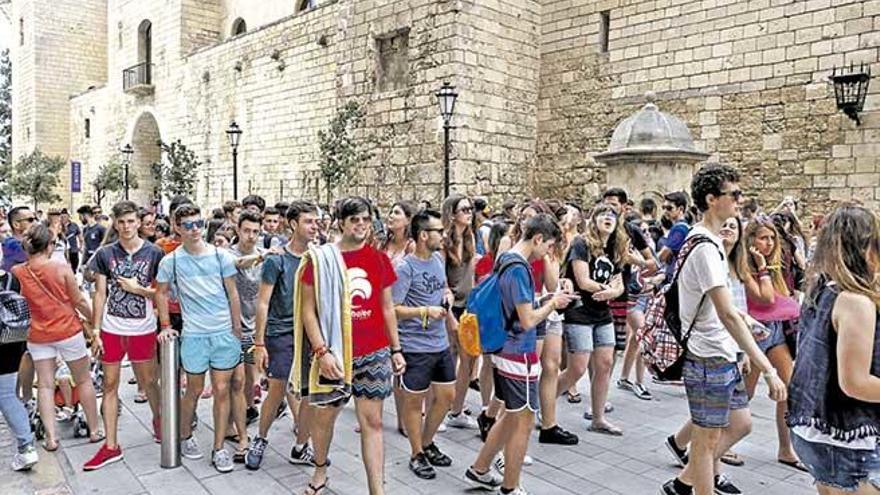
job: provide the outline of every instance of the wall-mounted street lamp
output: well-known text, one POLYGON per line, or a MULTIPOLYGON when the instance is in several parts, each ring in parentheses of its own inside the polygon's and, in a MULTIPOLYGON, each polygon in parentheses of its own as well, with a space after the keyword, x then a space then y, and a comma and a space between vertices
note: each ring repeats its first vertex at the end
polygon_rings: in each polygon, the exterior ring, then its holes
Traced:
POLYGON ((860 124, 859 114, 863 109, 871 77, 870 66, 866 67, 863 63, 856 67, 851 63, 850 67, 834 68, 831 77, 834 87, 836 103, 838 109, 843 111, 849 118, 855 121, 858 126, 860 124))
POLYGON ((443 198, 449 197, 450 191, 450 130, 452 127, 450 122, 454 112, 455 103, 458 95, 454 87, 448 82, 444 82, 441 88, 434 94, 437 98, 444 124, 444 194, 443 198))
POLYGON ((129 169, 132 157, 134 152, 133 148, 130 143, 129 143, 119 150, 123 155, 123 179, 124 199, 129 201, 129 169))
POLYGON ((226 132, 232 152, 233 162, 233 199, 238 201, 238 150, 239 143, 242 131, 235 121, 232 121, 226 132))

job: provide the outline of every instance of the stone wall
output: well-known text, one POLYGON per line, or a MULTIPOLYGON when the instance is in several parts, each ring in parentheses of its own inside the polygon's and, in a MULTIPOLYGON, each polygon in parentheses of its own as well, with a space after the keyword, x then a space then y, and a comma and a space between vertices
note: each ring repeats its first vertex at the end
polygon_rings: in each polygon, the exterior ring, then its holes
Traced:
POLYGON ((824 210, 830 200, 858 199, 875 208, 880 204, 880 176, 876 161, 880 145, 879 84, 872 84, 860 127, 836 110, 832 86, 826 81, 834 66, 865 63, 877 74, 880 9, 879 1, 811 0, 718 0, 616 1, 586 2, 574 9, 571 1, 545 1, 543 18, 542 77, 539 123, 539 162, 556 171, 553 184, 572 184, 568 195, 593 195, 603 182, 604 169, 587 155, 604 150, 615 123, 641 106, 644 91, 656 91, 659 109, 675 114, 687 122, 701 150, 712 153, 710 160, 736 164, 744 174, 744 188, 766 207, 774 207, 785 194, 803 197, 809 210, 824 210), (598 36, 600 11, 610 11, 611 25, 609 53, 600 53, 598 36))

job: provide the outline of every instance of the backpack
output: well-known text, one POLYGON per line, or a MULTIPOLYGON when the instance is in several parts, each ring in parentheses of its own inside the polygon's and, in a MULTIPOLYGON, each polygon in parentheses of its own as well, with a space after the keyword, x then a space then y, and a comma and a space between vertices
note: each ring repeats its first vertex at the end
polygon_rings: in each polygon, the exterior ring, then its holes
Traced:
MULTIPOLYGON (((701 244, 713 241, 704 235, 695 235, 687 240, 679 253, 671 280, 657 291, 647 305, 644 324, 638 329, 637 338, 640 343, 641 351, 654 376, 663 381, 672 381, 681 380, 684 360, 689 338, 698 314, 707 294, 703 295, 696 309, 695 316, 686 332, 682 331, 679 309, 678 277, 684 264, 694 248, 701 244)), ((719 251, 722 261, 724 256, 719 251)))
POLYGON ((462 349, 470 356, 478 356, 484 353, 496 353, 501 350, 507 338, 507 333, 512 323, 512 318, 508 318, 504 313, 500 283, 501 275, 515 265, 522 265, 527 271, 531 281, 531 267, 524 261, 518 258, 501 263, 496 263, 492 273, 472 290, 467 300, 466 311, 462 316, 459 331, 459 337, 462 349))
POLYGON ((5 344, 23 342, 27 340, 29 330, 31 322, 31 317, 29 307, 25 298, 20 294, 12 290, 13 275, 7 272, 5 287, 0 292, 0 344, 5 344))

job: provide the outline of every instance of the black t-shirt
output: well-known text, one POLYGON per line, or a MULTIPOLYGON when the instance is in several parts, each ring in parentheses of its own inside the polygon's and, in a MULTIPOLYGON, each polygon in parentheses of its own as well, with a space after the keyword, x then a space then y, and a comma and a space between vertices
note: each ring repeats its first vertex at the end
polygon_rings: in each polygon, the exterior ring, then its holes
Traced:
MULTIPOLYGON (((26 349, 26 342, 17 342, 19 343, 0 344, 0 375, 18 372, 20 361, 26 349)), ((0 290, 7 290, 7 283, 10 290, 20 293, 20 285, 16 278, 9 272, 0 271, 0 290)))
POLYGON ((86 226, 83 230, 85 248, 84 255, 85 260, 87 260, 97 251, 101 244, 106 233, 106 228, 97 223, 92 225, 86 226))
POLYGON ((589 268, 589 279, 601 284, 608 284, 614 275, 620 273, 620 267, 616 266, 612 261, 613 256, 609 251, 607 246, 604 254, 598 257, 593 257, 586 242, 582 237, 578 236, 572 242, 567 256, 566 263, 565 277, 574 281, 575 289, 581 298, 581 304, 576 307, 570 306, 564 311, 565 323, 596 325, 612 323, 612 317, 607 301, 596 301, 592 298, 593 293, 582 289, 577 286, 577 280, 574 273, 574 261, 578 260, 586 262, 589 268))
POLYGON ((628 236, 629 236, 631 244, 635 250, 641 253, 645 249, 649 247, 649 246, 640 228, 632 223, 626 221, 624 224, 628 236))

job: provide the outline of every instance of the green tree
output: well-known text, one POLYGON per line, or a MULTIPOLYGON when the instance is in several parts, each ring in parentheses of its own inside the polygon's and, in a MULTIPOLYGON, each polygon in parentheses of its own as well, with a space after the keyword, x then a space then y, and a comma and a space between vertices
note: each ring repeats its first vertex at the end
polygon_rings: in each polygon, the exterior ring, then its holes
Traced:
POLYGON ((14 168, 14 172, 9 180, 9 186, 12 194, 32 199, 35 211, 40 203, 54 203, 60 201, 61 197, 55 192, 59 182, 59 175, 66 164, 64 159, 60 157, 52 157, 44 154, 37 148, 34 152, 20 157, 14 168))
POLYGON ((197 183, 197 173, 202 164, 193 151, 188 149, 179 139, 170 143, 160 143, 161 148, 166 154, 165 162, 157 162, 151 165, 151 172, 158 185, 158 190, 169 196, 180 195, 192 196, 195 192, 195 187, 197 183))
POLYGON ((12 68, 8 48, 0 54, 0 201, 10 201, 12 192, 8 182, 13 171, 12 166, 12 125, 11 74, 12 68))
POLYGON ((320 155, 319 169, 326 188, 327 200, 329 204, 333 193, 340 185, 352 177, 359 166, 362 166, 374 156, 371 150, 365 148, 365 144, 375 144, 375 137, 367 136, 359 141, 355 135, 356 129, 363 127, 365 111, 357 101, 349 101, 337 110, 327 129, 318 131, 320 155))
MULTIPOLYGON (((98 172, 91 183, 94 193, 94 199, 97 205, 101 207, 102 201, 107 197, 107 193, 123 191, 124 187, 124 165, 117 158, 112 158, 110 161, 100 166, 98 172)), ((129 189, 138 189, 138 184, 137 177, 129 171, 129 189)))

